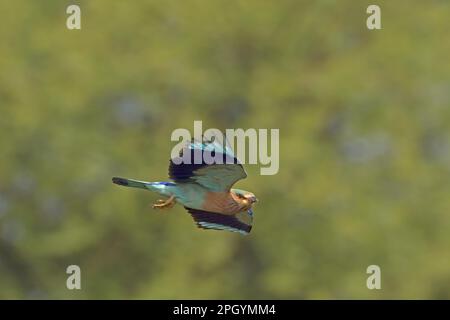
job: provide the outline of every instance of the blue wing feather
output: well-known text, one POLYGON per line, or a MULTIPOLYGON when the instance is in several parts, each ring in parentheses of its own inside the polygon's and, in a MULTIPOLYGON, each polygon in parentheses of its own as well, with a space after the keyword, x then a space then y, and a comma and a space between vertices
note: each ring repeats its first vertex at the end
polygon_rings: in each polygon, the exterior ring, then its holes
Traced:
POLYGON ((176 159, 171 159, 169 166, 169 177, 177 182, 195 182, 203 186, 212 191, 228 191, 235 182, 246 177, 246 173, 243 167, 230 148, 216 142, 201 142, 193 141, 187 145, 176 159), (215 159, 219 159, 219 163, 208 164, 204 160, 204 156, 206 152, 215 159), (201 163, 194 163, 194 160, 201 160, 201 163), (182 161, 183 159, 188 161, 182 161))

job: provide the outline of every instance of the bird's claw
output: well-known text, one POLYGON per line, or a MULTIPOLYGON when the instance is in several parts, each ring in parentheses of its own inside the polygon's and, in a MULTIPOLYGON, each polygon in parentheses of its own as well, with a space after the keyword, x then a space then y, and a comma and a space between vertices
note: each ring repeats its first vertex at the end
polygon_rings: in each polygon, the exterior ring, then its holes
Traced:
POLYGON ((156 209, 165 209, 173 207, 175 204, 175 197, 173 196, 172 195, 169 199, 165 200, 159 199, 154 205, 153 203, 153 208, 156 209))

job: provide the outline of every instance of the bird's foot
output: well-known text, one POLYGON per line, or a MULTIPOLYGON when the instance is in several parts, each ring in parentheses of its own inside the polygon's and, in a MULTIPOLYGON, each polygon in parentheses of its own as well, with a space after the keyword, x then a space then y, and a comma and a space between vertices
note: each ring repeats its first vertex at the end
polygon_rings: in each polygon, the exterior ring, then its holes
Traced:
POLYGON ((154 209, 164 209, 171 208, 175 205, 176 201, 175 200, 175 196, 172 195, 169 199, 165 200, 157 200, 157 201, 153 206, 154 209))

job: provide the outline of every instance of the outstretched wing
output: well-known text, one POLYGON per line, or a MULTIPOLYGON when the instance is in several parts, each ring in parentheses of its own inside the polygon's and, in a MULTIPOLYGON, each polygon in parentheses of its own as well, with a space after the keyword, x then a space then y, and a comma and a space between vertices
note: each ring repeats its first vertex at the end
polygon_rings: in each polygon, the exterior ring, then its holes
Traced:
POLYGON ((234 215, 227 215, 205 211, 185 207, 191 215, 199 228, 206 229, 225 230, 233 232, 237 232, 245 235, 249 234, 252 228, 253 217, 253 213, 251 209, 234 215))
POLYGON ((180 153, 179 157, 170 160, 169 171, 169 177, 177 182, 194 182, 199 184, 210 190, 215 192, 228 191, 232 186, 236 182, 247 177, 245 170, 230 148, 221 144, 214 142, 205 142, 203 143, 194 141, 188 144, 180 153), (205 162, 207 158, 217 160, 217 163, 205 162))

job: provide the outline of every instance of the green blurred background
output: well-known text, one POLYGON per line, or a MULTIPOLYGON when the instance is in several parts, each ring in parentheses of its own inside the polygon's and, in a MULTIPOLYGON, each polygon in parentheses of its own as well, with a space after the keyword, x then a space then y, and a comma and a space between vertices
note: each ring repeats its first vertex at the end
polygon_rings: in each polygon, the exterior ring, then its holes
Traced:
POLYGON ((450 298, 450 62, 450 1, 299 1, 224 0, 216 1, 63 1, 1 0, 0 57, 0 298, 74 299, 261 298, 313 299, 450 298), (148 206, 159 197, 149 192, 119 188, 111 183, 112 175, 158 181, 166 179, 168 159, 173 145, 169 136, 175 128, 193 129, 193 120, 202 120, 205 128, 280 128, 280 172, 273 176, 260 176, 258 165, 246 165, 250 177, 237 185, 258 195, 254 228, 247 238, 233 233, 198 230, 181 205, 166 213, 156 213, 148 206), (375 3, 381 6, 383 30, 369 31, 366 27, 366 6, 375 3), (83 290, 66 289, 66 266, 73 264, 81 266, 83 290), (66 29, 66 8, 70 4, 81 5, 82 30, 66 29), (382 290, 368 290, 366 268, 373 263, 382 267, 382 290))

